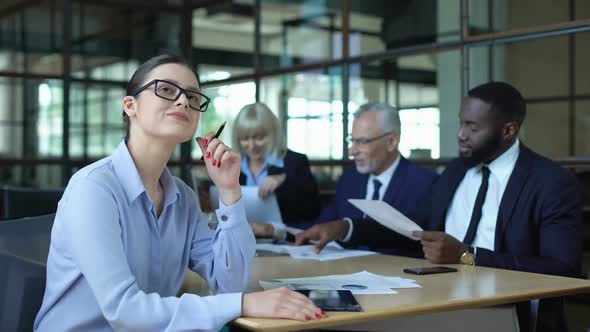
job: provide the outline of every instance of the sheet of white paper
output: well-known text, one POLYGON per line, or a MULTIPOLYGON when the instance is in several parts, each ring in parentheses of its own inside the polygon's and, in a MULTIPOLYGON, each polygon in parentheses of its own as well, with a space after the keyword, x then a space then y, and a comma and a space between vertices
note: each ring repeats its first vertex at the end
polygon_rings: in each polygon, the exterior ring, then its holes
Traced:
POLYGON ((384 285, 386 285, 391 288, 401 289, 404 288, 421 288, 420 284, 417 284, 415 280, 411 279, 407 279, 399 277, 388 276, 384 276, 376 274, 367 271, 363 271, 351 275, 355 278, 366 279, 371 279, 376 280, 384 285))
POLYGON ((324 261, 340 259, 354 257, 371 255, 376 253, 371 251, 357 250, 339 249, 332 247, 325 247, 319 254, 315 253, 315 247, 310 245, 310 248, 296 247, 302 250, 293 250, 289 253, 291 257, 297 259, 304 259, 324 261))
POLYGON ((422 231, 421 227, 384 201, 376 200, 352 199, 348 199, 349 202, 375 220, 386 227, 414 240, 420 240, 411 235, 412 231, 422 231))
POLYGON ((270 282, 260 281, 260 285, 265 289, 271 289, 279 287, 287 287, 294 290, 349 290, 354 294, 397 294, 398 292, 386 286, 364 283, 364 284, 347 278, 344 276, 341 278, 333 278, 323 279, 322 277, 306 278, 280 279, 279 282, 274 281, 270 282), (353 289, 349 288, 351 285, 364 287, 364 289, 353 289))
MULTIPOLYGON (((242 197, 246 212, 246 216, 248 223, 276 223, 283 224, 281 215, 276 196, 277 195, 273 194, 262 200, 258 195, 258 187, 254 186, 242 186, 242 197)), ((211 186, 209 191, 211 203, 216 210, 219 205, 219 192, 215 186, 211 186)))
POLYGON ((260 285, 266 290, 271 289, 282 287, 286 287, 295 290, 299 289, 301 290, 305 289, 305 290, 309 289, 318 290, 333 290, 338 288, 331 283, 324 281, 310 281, 309 283, 295 282, 292 283, 284 281, 276 281, 259 281, 260 285))
POLYGON ((338 275, 333 275, 314 277, 279 279, 271 281, 260 281, 260 285, 265 289, 270 289, 280 287, 288 287, 292 289, 307 289, 330 290, 348 289, 354 294, 396 294, 397 292, 391 288, 421 288, 413 279, 406 279, 399 277, 393 277, 377 275, 366 271, 362 271, 354 274, 338 275))
POLYGON ((375 254, 377 253, 371 251, 343 249, 342 247, 335 242, 331 242, 318 254, 315 253, 315 245, 310 245, 296 246, 281 244, 259 243, 256 244, 256 250, 265 250, 277 253, 286 253, 295 259, 303 259, 324 261, 348 258, 375 254))

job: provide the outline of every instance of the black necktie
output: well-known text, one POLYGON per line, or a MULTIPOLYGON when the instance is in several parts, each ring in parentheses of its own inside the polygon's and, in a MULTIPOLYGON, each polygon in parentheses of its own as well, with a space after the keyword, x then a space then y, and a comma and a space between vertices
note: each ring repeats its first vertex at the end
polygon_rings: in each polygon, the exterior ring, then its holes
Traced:
POLYGON ((373 179, 373 184, 374 188, 372 198, 372 200, 379 200, 380 196, 379 191, 382 184, 379 180, 375 179, 373 179))
POLYGON ((485 199, 488 187, 488 183, 490 172, 489 168, 485 166, 481 167, 482 175, 482 180, 476 199, 471 218, 469 226, 463 242, 468 245, 471 245, 475 237, 479 222, 481 218, 482 214, 482 209, 485 199))

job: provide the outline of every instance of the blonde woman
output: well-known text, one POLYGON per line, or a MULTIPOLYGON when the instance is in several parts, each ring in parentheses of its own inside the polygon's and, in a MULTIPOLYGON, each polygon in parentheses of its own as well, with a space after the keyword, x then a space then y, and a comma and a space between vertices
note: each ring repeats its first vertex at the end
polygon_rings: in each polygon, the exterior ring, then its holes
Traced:
MULTIPOLYGON (((288 225, 296 226, 301 222, 313 220, 318 216, 321 207, 316 182, 311 173, 308 158, 303 154, 297 153, 287 149, 279 121, 266 104, 262 103, 254 103, 245 106, 241 109, 235 120, 233 131, 233 145, 242 158, 241 162, 240 185, 258 186, 260 198, 265 198, 272 193, 276 194, 283 221, 288 225)), ((264 237, 274 236, 279 239, 284 239, 286 235, 283 227, 279 224, 272 224, 262 220, 250 220, 255 236, 264 237)))

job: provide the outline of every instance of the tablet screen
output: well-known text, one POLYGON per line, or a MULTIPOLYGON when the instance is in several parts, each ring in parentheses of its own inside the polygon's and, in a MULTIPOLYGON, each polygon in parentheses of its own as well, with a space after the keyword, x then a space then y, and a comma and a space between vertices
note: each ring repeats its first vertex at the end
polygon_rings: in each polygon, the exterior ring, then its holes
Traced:
POLYGON ((350 290, 295 290, 305 295, 313 301, 315 305, 324 310, 329 311, 362 311, 361 307, 356 300, 350 290))

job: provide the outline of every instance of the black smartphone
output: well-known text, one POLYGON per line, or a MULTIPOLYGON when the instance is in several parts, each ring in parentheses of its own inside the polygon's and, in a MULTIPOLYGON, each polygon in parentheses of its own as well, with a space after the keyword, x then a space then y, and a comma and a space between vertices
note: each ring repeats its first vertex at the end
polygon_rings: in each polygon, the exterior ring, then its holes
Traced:
POLYGON ((429 267, 409 268, 404 269, 403 272, 411 274, 420 275, 434 274, 441 273, 457 272, 458 270, 455 268, 443 266, 433 266, 429 267))
POLYGON ((336 311, 359 312, 363 310, 360 305, 356 300, 350 290, 294 290, 301 293, 311 299, 314 304, 321 309, 327 311, 336 311))

